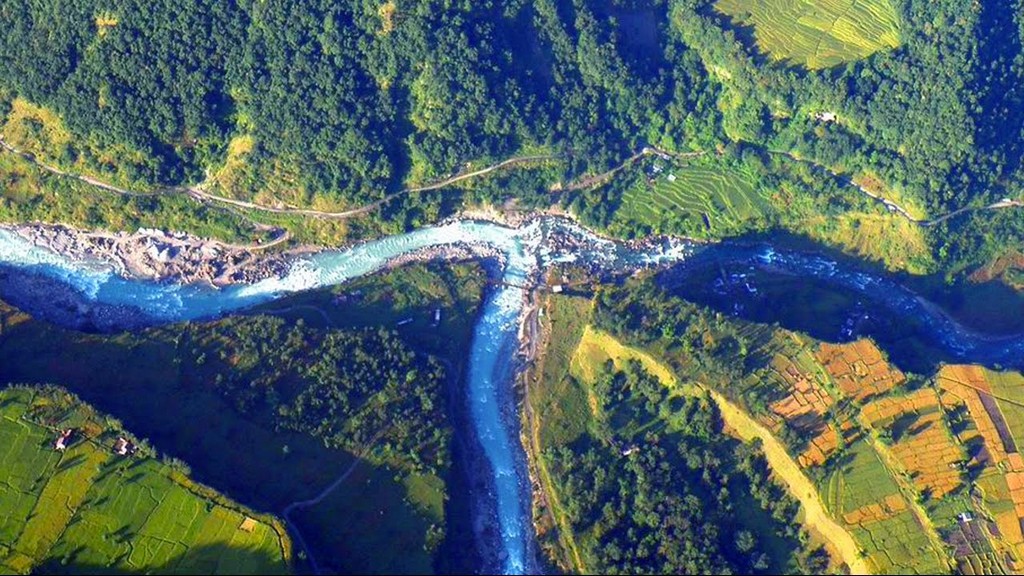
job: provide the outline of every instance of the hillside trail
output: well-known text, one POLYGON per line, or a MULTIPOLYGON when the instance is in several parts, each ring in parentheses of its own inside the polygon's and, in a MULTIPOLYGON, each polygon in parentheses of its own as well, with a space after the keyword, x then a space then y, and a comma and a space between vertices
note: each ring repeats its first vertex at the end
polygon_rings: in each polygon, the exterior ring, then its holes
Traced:
POLYGON ((856 183, 846 175, 842 174, 823 164, 797 156, 792 152, 768 149, 767 154, 784 156, 794 161, 807 165, 824 172, 841 183, 857 190, 873 200, 882 204, 889 210, 899 214, 910 222, 923 227, 934 227, 945 221, 967 212, 1016 208, 1024 207, 1024 201, 1005 198, 984 206, 967 206, 956 209, 931 219, 922 219, 914 217, 910 212, 901 205, 856 183))
MULTIPOLYGON (((403 195, 440 189, 464 180, 485 175, 504 168, 518 164, 558 159, 560 155, 550 154, 512 157, 479 170, 456 175, 431 184, 406 188, 360 207, 338 212, 286 207, 281 208, 216 195, 205 191, 202 184, 190 187, 171 187, 151 192, 142 192, 125 189, 86 175, 71 173, 43 162, 30 153, 19 150, 0 138, 0 149, 19 156, 36 166, 55 175, 76 179, 86 184, 125 196, 148 197, 163 194, 185 194, 200 202, 207 202, 270 213, 329 219, 348 219, 366 214, 403 195)), ((781 155, 816 168, 878 202, 913 223, 925 227, 932 227, 961 214, 972 211, 995 210, 1024 207, 1024 201, 1005 198, 985 206, 966 206, 929 220, 916 219, 910 212, 896 202, 885 198, 853 182, 847 177, 822 164, 798 157, 790 151, 766 150, 768 154, 781 155)), ((593 187, 601 184, 643 156, 656 155, 665 159, 681 159, 705 155, 704 151, 681 153, 670 152, 651 146, 646 146, 613 168, 601 174, 586 176, 576 182, 563 186, 554 185, 550 192, 573 191, 593 187)))
POLYGON ((365 455, 372 449, 387 430, 386 428, 377 433, 365 446, 354 455, 354 459, 350 466, 338 477, 313 498, 305 500, 293 502, 284 508, 282 516, 293 534, 305 553, 315 574, 322 574, 321 570, 314 556, 305 541, 298 527, 290 517, 294 511, 318 505, 344 483, 360 464, 365 463, 365 455))
POLYGON ((344 211, 336 212, 295 208, 277 208, 211 194, 203 190, 201 186, 181 189, 187 194, 200 201, 211 201, 248 209, 279 214, 298 215, 329 219, 346 219, 368 213, 397 198, 404 195, 429 191, 446 187, 461 181, 485 175, 500 169, 519 164, 557 159, 556 155, 533 155, 513 157, 479 170, 456 175, 434 183, 421 186, 406 188, 388 195, 380 199, 360 207, 344 211))
POLYGON ((559 156, 552 154, 527 155, 511 157, 481 169, 456 175, 430 184, 405 188, 375 201, 357 208, 338 212, 295 208, 278 208, 216 195, 205 191, 202 184, 189 187, 170 187, 150 192, 139 192, 116 186, 86 175, 69 172, 41 161, 35 155, 15 148, 0 137, 0 148, 8 152, 19 156, 41 169, 59 176, 75 179, 92 186, 125 196, 148 197, 164 194, 185 194, 199 201, 220 203, 242 208, 272 213, 336 219, 344 219, 365 214, 403 195, 430 191, 446 187, 464 180, 486 175, 490 173, 513 165, 557 159, 559 156))
POLYGON ((779 441, 765 428, 719 393, 704 386, 699 387, 706 391, 718 407, 724 421, 730 427, 746 442, 756 438, 761 440, 764 454, 772 470, 786 485, 790 494, 799 501, 804 512, 804 522, 829 543, 831 548, 848 566, 852 574, 873 574, 869 561, 861 556, 859 547, 851 534, 828 514, 813 483, 803 472, 779 441))

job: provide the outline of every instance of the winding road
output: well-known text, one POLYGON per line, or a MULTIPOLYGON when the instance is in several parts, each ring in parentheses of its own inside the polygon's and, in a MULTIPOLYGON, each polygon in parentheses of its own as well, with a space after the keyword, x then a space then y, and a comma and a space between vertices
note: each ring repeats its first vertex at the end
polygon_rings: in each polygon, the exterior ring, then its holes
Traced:
POLYGON ((768 154, 786 157, 794 161, 810 166, 823 172, 847 186, 855 189, 874 200, 881 203, 888 209, 899 214, 911 222, 924 227, 932 227, 961 214, 974 211, 989 210, 1024 207, 1024 201, 1005 198, 985 206, 968 206, 953 210, 941 216, 931 219, 920 219, 915 217, 901 205, 891 200, 885 198, 854 182, 847 176, 817 162, 799 157, 791 152, 776 150, 765 150, 768 154))
MULTIPOLYGON (((95 187, 126 196, 151 196, 170 193, 183 193, 200 202, 277 214, 295 215, 326 219, 346 219, 364 215, 403 195, 440 189, 467 179, 483 176, 495 171, 520 164, 560 159, 558 154, 544 154, 512 157, 481 169, 456 175, 434 183, 402 189, 363 206, 343 211, 326 211, 297 208, 278 208, 216 195, 205 191, 202 184, 191 187, 173 187, 151 192, 141 192, 124 189, 86 175, 71 173, 40 161, 33 154, 19 150, 0 138, 0 148, 17 155, 44 170, 63 177, 73 178, 95 187)), ((984 206, 966 206, 931 219, 918 219, 901 205, 855 183, 848 177, 812 160, 803 159, 790 152, 778 150, 765 150, 768 154, 784 156, 790 159, 813 167, 882 204, 889 210, 922 227, 933 227, 961 214, 974 211, 994 210, 1024 207, 1024 201, 1006 198, 984 206)), ((643 156, 654 155, 667 159, 680 159, 704 155, 704 151, 681 153, 670 152, 651 146, 646 146, 613 168, 601 174, 586 176, 571 184, 552 186, 551 192, 573 191, 600 185, 643 156)), ((274 245, 284 240, 276 239, 274 245)))
POLYGON ((518 164, 556 159, 555 155, 535 155, 514 157, 482 169, 453 176, 441 181, 426 185, 404 189, 388 195, 381 199, 354 209, 343 211, 335 212, 293 208, 276 208, 211 194, 203 191, 201 186, 183 189, 187 194, 200 201, 210 201, 233 205, 237 207, 273 213, 308 216, 317 218, 338 219, 345 219, 368 213, 397 198, 404 195, 435 190, 454 184, 460 181, 484 175, 503 168, 518 164))
POLYGON ((214 202, 247 209, 279 214, 299 215, 319 218, 344 219, 365 214, 403 195, 424 192, 439 189, 472 178, 479 177, 504 168, 520 164, 558 159, 560 156, 549 154, 516 156, 478 170, 455 175, 440 181, 420 186, 406 188, 388 195, 376 201, 357 208, 338 212, 293 208, 278 208, 212 194, 203 190, 202 184, 192 187, 169 187, 158 191, 146 192, 133 191, 104 182, 90 176, 68 172, 57 167, 40 161, 33 154, 19 150, 0 138, 0 146, 6 151, 19 156, 40 168, 55 175, 76 179, 89 185, 122 195, 143 197, 172 193, 185 194, 201 202, 214 202))

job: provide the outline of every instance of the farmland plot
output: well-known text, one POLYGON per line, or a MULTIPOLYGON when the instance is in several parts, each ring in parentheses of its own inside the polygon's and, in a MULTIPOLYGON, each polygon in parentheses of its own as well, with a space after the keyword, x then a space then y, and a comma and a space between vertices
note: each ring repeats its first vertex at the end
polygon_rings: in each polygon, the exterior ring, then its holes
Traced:
POLYGON ((905 396, 895 396, 883 398, 865 406, 862 411, 862 415, 871 427, 888 432, 893 443, 892 453, 910 474, 916 489, 933 498, 940 498, 960 488, 962 484, 960 465, 966 458, 961 447, 956 444, 946 428, 936 393, 932 388, 924 388, 905 396))
POLYGON ((99 415, 64 392, 53 390, 8 389, 0 391, 0 500, 6 514, 0 518, 0 572, 27 573, 31 571, 90 571, 190 573, 287 573, 290 544, 280 525, 274 519, 254 514, 209 489, 196 485, 181 473, 143 453, 123 456, 113 453, 114 440, 125 432, 113 428, 99 415), (66 451, 58 452, 53 445, 56 431, 69 428, 76 430, 66 451))
POLYGON ((867 442, 857 441, 850 446, 847 462, 832 473, 822 491, 831 512, 848 527, 879 573, 943 573, 942 560, 931 550, 928 537, 910 510, 908 503, 877 454, 867 442))
MULTIPOLYGON (((986 522, 992 545, 998 553, 997 557, 1005 560, 1010 571, 1024 570, 1024 535, 1020 521, 1024 516, 1024 460, 1010 434, 1007 420, 992 396, 993 386, 990 377, 999 375, 976 366, 944 366, 936 376, 942 406, 949 412, 963 415, 956 434, 962 444, 967 447, 970 458, 969 467, 977 471, 975 483, 981 493, 984 506, 993 522, 986 522)), ((977 573, 986 565, 985 555, 974 559, 966 558, 966 568, 977 573)))
POLYGON ((848 344, 836 344, 822 343, 817 354, 818 358, 825 366, 844 395, 849 396, 860 403, 888 392, 894 387, 905 381, 905 375, 896 368, 890 365, 876 345, 871 340, 861 340, 848 344))
POLYGON ((615 217, 621 220, 649 226, 660 232, 679 231, 695 234, 699 230, 719 234, 740 229, 746 223, 762 217, 769 208, 768 202, 743 175, 734 171, 694 166, 670 167, 651 182, 642 181, 626 192, 615 217))
POLYGON ((790 357, 782 354, 776 354, 772 360, 769 378, 779 382, 786 391, 786 395, 770 404, 769 409, 775 420, 767 423, 776 433, 784 420, 807 440, 807 445, 796 458, 803 469, 822 464, 840 445, 841 432, 825 418, 826 411, 834 404, 834 400, 819 379, 819 366, 812 355, 804 349, 790 357))
POLYGON ((772 59, 815 69, 825 68, 865 58, 878 51, 900 46, 899 18, 891 0, 717 0, 716 9, 732 18, 739 25, 752 26, 758 48, 772 59))

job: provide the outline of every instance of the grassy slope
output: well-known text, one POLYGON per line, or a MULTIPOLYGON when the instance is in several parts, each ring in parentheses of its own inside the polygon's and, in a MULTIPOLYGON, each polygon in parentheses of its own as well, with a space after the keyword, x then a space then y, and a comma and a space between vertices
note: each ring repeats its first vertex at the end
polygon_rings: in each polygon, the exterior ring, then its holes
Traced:
POLYGON ((571 360, 582 337, 590 305, 586 298, 567 297, 558 300, 558 306, 545 306, 544 333, 546 337, 544 350, 526 388, 528 408, 526 413, 529 430, 531 463, 536 467, 546 508, 535 522, 542 528, 539 538, 542 547, 561 569, 586 573, 587 569, 568 518, 560 503, 559 492, 550 474, 547 459, 542 453, 544 447, 555 443, 570 442, 584 433, 589 420, 588 393, 576 381, 565 377, 568 373, 571 360))
POLYGON ((2 474, 3 501, 18 503, 7 510, 0 541, 0 567, 21 572, 36 568, 49 572, 86 572, 100 570, 229 573, 282 573, 288 571, 292 546, 278 520, 251 512, 149 456, 120 457, 112 453, 113 440, 124 432, 110 425, 111 421, 73 400, 63 391, 8 389, 0 391, 0 436, 4 441, 2 474), (67 451, 59 454, 51 448, 56 428, 73 426, 81 433, 67 451), (38 412, 57 415, 40 418, 38 412))
MULTIPOLYGON (((59 381, 90 402, 124 420, 128 426, 151 439, 160 450, 188 461, 199 479, 256 508, 278 512, 293 501, 312 498, 351 465, 354 455, 324 447, 321 442, 303 434, 276 430, 264 422, 241 415, 212 385, 217 375, 211 372, 199 382, 184 377, 183 366, 193 366, 198 355, 218 356, 215 345, 204 340, 210 329, 172 326, 133 335, 100 336, 77 333, 34 322, 10 308, 0 309, 0 380, 36 383, 59 381), (184 422, 202 422, 202 426, 182 426, 184 422)), ((373 571, 380 566, 379 556, 394 543, 380 535, 403 536, 403 554, 394 556, 389 569, 408 572, 430 571, 437 559, 425 549, 431 525, 445 525, 447 509, 439 513, 438 501, 447 504, 451 478, 414 482, 407 472, 391 470, 388 462, 375 462, 357 470, 358 474, 378 479, 357 491, 341 489, 319 507, 295 515, 301 530, 308 535, 320 565, 361 572, 373 571), (377 508, 376 532, 353 521, 338 531, 338 518, 356 517, 373 506, 384 506, 393 512, 382 517, 377 508)), ((288 309, 279 314, 293 322, 301 318, 312 331, 326 326, 324 316, 341 326, 394 326, 398 319, 414 315, 416 320, 399 332, 413 347, 448 359, 453 380, 459 380, 463 357, 459 353, 468 342, 483 288, 483 273, 477 265, 441 266, 412 266, 345 286, 344 291, 363 290, 363 301, 336 306, 332 293, 305 294, 271 306, 288 309), (445 314, 440 328, 431 328, 429 320, 439 305, 445 314)))
POLYGON ((623 369, 626 363, 632 360, 640 362, 648 372, 654 375, 667 385, 673 386, 678 382, 670 370, 648 354, 640 350, 624 345, 610 335, 587 324, 571 361, 570 369, 573 375, 586 382, 594 382, 606 361, 611 360, 617 369, 623 369))
POLYGON ((717 10, 732 17, 738 24, 753 26, 758 47, 774 60, 781 60, 812 69, 824 68, 864 58, 880 50, 899 47, 899 18, 890 0, 718 0, 715 4, 717 10))

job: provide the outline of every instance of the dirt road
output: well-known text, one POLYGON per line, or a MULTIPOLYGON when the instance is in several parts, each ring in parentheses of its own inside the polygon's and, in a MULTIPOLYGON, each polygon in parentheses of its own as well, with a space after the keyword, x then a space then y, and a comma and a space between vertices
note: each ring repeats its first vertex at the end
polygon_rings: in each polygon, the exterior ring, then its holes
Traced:
POLYGON ((860 556, 860 549, 849 532, 833 520, 824 507, 813 483, 803 472, 781 444, 770 432, 717 392, 704 388, 718 406, 724 420, 745 442, 757 437, 761 440, 765 456, 772 470, 788 487, 790 492, 800 503, 805 515, 805 522, 830 543, 833 550, 850 568, 852 574, 872 574, 868 561, 860 556))

